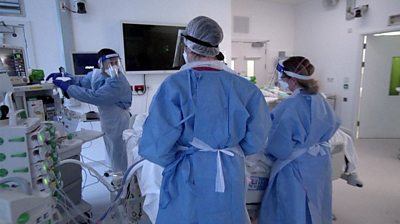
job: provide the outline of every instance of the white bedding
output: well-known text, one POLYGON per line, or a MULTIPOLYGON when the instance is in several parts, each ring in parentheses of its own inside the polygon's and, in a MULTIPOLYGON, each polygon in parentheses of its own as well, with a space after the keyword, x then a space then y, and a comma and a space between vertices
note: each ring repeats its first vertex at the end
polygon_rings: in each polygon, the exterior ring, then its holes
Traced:
MULTIPOLYGON (((145 198, 144 202, 143 209, 149 217, 152 223, 155 223, 158 210, 159 198, 159 193, 161 184, 163 168, 160 166, 149 161, 145 161, 142 167, 137 172, 138 183, 142 194, 145 198)), ((333 170, 340 176, 344 169, 343 165, 344 161, 342 150, 335 152, 335 147, 339 146, 343 148, 345 154, 349 161, 349 166, 347 167, 347 171, 354 171, 357 164, 357 156, 351 136, 345 133, 343 130, 339 129, 331 139, 330 142, 332 146, 332 153, 337 154, 335 159, 333 154, 333 170), (336 163, 335 164, 335 160, 340 162, 336 163)), ((142 133, 142 129, 146 116, 144 115, 136 115, 135 121, 132 129, 124 130, 124 139, 127 145, 128 165, 129 166, 141 159, 138 153, 138 141, 142 133)), ((261 158, 260 156, 249 156, 246 161, 247 169, 247 177, 254 176, 268 175, 271 162, 261 158)), ((255 202, 262 193, 256 191, 250 192, 249 190, 248 197, 251 202, 255 202)))

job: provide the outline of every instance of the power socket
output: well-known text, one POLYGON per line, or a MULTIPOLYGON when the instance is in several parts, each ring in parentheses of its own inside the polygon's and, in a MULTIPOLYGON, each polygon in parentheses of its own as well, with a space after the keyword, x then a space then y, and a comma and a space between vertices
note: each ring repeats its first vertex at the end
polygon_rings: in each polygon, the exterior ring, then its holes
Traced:
POLYGON ((143 93, 145 90, 145 85, 134 85, 134 88, 133 88, 136 93, 143 93))

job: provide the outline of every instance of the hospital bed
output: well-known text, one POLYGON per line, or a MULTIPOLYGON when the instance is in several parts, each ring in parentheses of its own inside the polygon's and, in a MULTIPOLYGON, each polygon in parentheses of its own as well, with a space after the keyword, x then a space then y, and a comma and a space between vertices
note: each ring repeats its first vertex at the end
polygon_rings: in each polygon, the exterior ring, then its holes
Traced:
MULTIPOLYGON (((157 214, 159 199, 159 189, 161 185, 162 174, 163 168, 155 164, 148 161, 144 161, 141 168, 136 173, 135 184, 132 185, 140 188, 140 196, 145 198, 141 205, 144 211, 153 223, 157 214)), ((269 161, 259 155, 248 156, 246 163, 248 180, 249 181, 248 190, 246 196, 246 202, 250 217, 257 217, 257 211, 259 207, 261 198, 268 181, 269 169, 266 165, 270 165, 269 161)), ((132 165, 141 159, 138 153, 137 143, 142 133, 142 127, 146 117, 142 114, 132 116, 132 128, 124 131, 123 137, 127 145, 128 161, 128 165, 132 165)), ((344 171, 345 163, 344 157, 345 155, 345 138, 338 136, 331 140, 332 176, 332 181, 340 178, 344 171)))

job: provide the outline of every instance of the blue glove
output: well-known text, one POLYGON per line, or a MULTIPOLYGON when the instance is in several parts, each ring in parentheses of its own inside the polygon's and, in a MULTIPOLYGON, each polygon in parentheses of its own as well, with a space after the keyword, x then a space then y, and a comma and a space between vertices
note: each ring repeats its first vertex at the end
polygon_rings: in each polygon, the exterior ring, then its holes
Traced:
POLYGON ((68 89, 70 85, 69 81, 63 81, 58 79, 54 79, 56 80, 53 80, 53 84, 60 88, 65 92, 67 92, 68 89))
POLYGON ((54 81, 55 80, 57 79, 55 78, 62 77, 62 74, 60 73, 52 73, 46 77, 46 81, 47 81, 51 79, 54 81))
MULTIPOLYGON (((54 81, 55 80, 59 77, 62 77, 62 74, 60 73, 52 73, 46 77, 46 81, 50 80, 51 79, 54 81)), ((64 73, 64 76, 67 77, 72 77, 72 75, 68 73, 64 73)))

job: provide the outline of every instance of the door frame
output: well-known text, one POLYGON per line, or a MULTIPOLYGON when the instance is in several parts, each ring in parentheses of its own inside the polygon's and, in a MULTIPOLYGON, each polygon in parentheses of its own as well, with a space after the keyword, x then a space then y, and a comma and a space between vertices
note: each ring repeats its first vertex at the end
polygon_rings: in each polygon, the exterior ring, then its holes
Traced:
POLYGON ((231 42, 231 58, 233 61, 233 58, 238 59, 237 55, 233 55, 233 47, 234 43, 243 43, 250 44, 250 45, 254 43, 263 43, 264 53, 264 64, 266 73, 268 76, 268 69, 269 63, 268 59, 269 51, 269 44, 270 40, 264 40, 266 39, 261 40, 251 39, 232 39, 231 42))
MULTIPOLYGON (((363 82, 362 84, 363 78, 362 68, 363 58, 363 54, 364 36, 369 35, 371 35, 377 33, 389 32, 394 31, 400 31, 400 26, 393 26, 395 27, 391 27, 380 29, 373 29, 361 32, 360 32, 359 36, 358 47, 358 55, 357 53, 358 58, 356 66, 358 67, 356 69, 357 73, 356 82, 356 86, 357 90, 353 92, 357 96, 353 99, 356 99, 356 105, 355 109, 353 113, 354 117, 353 128, 353 133, 356 138, 359 138, 359 125, 361 109, 361 89, 363 86, 363 82)), ((368 45, 368 40, 367 42, 367 47, 368 45)))

